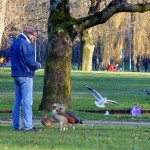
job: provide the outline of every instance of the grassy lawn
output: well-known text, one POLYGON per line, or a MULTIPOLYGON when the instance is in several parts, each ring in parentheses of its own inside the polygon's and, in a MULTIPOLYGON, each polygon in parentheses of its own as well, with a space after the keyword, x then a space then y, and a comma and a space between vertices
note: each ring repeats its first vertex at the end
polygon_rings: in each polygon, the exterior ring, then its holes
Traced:
MULTIPOLYGON (((81 118, 85 120, 89 119, 90 120, 107 120, 122 121, 126 120, 133 121, 144 121, 149 122, 150 118, 148 113, 144 113, 139 117, 133 117, 128 114, 112 114, 107 118, 101 113, 88 113, 83 111, 91 110, 95 111, 102 110, 104 111, 109 110, 129 110, 131 106, 138 105, 142 107, 142 110, 149 110, 150 96, 146 94, 141 91, 142 88, 150 90, 150 73, 122 72, 116 72, 112 73, 108 72, 86 72, 72 71, 71 75, 72 87, 72 110, 81 118), (91 86, 92 87, 99 92, 106 98, 114 100, 120 104, 118 105, 107 105, 107 107, 103 109, 97 108, 94 103, 95 99, 88 91, 85 85, 91 86)), ((13 93, 14 89, 13 84, 13 78, 10 77, 10 68, 0 68, 0 101, 1 105, 0 106, 0 110, 11 110, 13 103, 13 93)), ((38 112, 38 108, 42 98, 43 80, 44 76, 43 74, 43 70, 38 70, 34 78, 34 103, 33 107, 35 118, 40 118, 43 114, 43 112, 38 112)), ((4 114, 0 117, 10 117, 10 114, 4 114)))
POLYGON ((61 150, 149 150, 150 144, 150 135, 149 137, 150 128, 146 127, 131 127, 123 126, 125 127, 119 126, 110 126, 88 125, 78 125, 76 126, 76 130, 59 131, 57 125, 52 128, 46 129, 44 127, 40 126, 39 127, 42 131, 38 133, 25 132, 21 131, 14 131, 14 133, 9 125, 4 125, 0 127, 1 132, 0 135, 0 149, 4 149, 19 150, 21 149, 26 150, 44 150, 48 149, 61 150))
MULTIPOLYGON (((116 72, 112 73, 106 72, 87 72, 71 71, 72 91, 72 109, 81 119, 86 120, 93 120, 116 121, 127 121, 150 122, 150 113, 142 113, 142 115, 138 117, 134 117, 127 113, 123 114, 119 113, 110 114, 108 117, 104 116, 104 113, 95 113, 85 112, 83 111, 91 110, 95 111, 100 110, 129 110, 131 106, 138 105, 142 107, 142 110, 149 110, 150 100, 150 96, 142 92, 141 93, 141 89, 146 89, 150 90, 150 73, 122 72, 116 72), (103 109, 97 108, 94 103, 95 99, 88 91, 85 85, 87 85, 93 88, 109 99, 115 100, 120 105, 108 105, 103 109)), ((58 131, 58 125, 48 129, 40 124, 36 126, 43 131, 42 132, 36 133, 27 133, 22 131, 16 132, 12 131, 11 124, 0 123, 0 149, 11 149, 15 150, 24 149, 28 149, 32 150, 37 149, 44 149, 65 150, 82 150, 86 149, 91 150, 149 150, 150 146, 150 127, 135 127, 127 126, 83 125, 76 125, 76 130, 70 129, 66 131, 58 131)), ((13 93, 14 89, 13 84, 13 80, 10 76, 10 68, 0 68, 0 110, 12 110, 13 102, 13 93)), ((34 102, 33 107, 34 119, 40 119, 44 114, 44 112, 39 112, 38 109, 40 102, 42 98, 43 80, 43 69, 37 71, 34 80, 34 102)), ((0 113, 0 119, 11 119, 11 113, 0 113)))

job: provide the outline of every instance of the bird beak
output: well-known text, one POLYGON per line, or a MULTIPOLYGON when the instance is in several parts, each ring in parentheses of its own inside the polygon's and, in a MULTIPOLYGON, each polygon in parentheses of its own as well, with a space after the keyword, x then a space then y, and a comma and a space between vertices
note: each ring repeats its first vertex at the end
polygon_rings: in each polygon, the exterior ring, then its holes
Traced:
POLYGON ((52 109, 56 108, 56 104, 55 103, 51 105, 51 108, 54 108, 52 109))

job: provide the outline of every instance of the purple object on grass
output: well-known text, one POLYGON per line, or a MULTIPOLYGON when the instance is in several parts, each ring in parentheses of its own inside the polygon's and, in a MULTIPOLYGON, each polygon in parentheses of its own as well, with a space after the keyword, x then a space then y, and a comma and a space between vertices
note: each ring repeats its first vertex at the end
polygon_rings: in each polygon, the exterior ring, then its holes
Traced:
POLYGON ((130 115, 135 116, 141 116, 141 107, 139 106, 132 106, 130 109, 130 115))

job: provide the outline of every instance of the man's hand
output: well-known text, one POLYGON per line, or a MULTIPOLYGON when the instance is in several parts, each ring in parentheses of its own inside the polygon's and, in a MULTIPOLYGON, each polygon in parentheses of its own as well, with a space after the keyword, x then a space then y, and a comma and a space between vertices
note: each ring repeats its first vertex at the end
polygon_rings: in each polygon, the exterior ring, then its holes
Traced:
POLYGON ((39 68, 41 68, 41 63, 39 63, 39 68))

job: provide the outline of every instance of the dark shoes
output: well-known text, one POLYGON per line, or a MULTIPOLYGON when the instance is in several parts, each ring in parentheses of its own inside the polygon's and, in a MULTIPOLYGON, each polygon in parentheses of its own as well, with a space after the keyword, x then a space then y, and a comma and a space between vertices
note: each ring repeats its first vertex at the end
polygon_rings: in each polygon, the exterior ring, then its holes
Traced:
POLYGON ((28 131, 26 132, 30 131, 32 132, 36 132, 40 131, 36 128, 34 127, 28 130, 23 130, 23 128, 19 129, 14 129, 14 131, 28 131))
POLYGON ((28 130, 25 131, 27 131, 38 132, 38 129, 34 127, 28 130))
POLYGON ((23 131, 23 128, 19 128, 21 129, 12 129, 15 131, 23 131))

